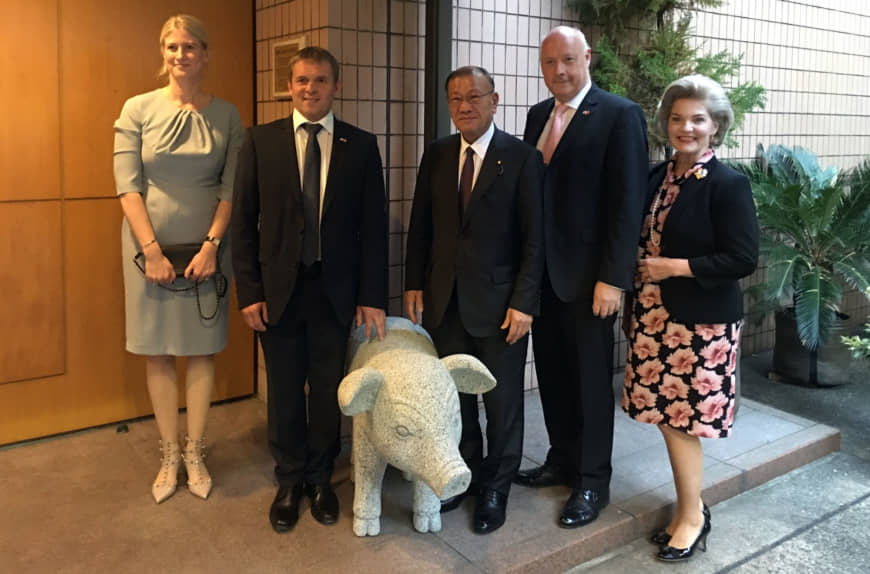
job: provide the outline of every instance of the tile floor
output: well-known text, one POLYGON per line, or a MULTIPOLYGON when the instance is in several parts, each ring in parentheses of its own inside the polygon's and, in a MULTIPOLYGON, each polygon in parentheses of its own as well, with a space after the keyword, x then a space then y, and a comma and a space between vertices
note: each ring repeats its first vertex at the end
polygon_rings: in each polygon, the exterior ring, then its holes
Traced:
MULTIPOLYGON (((153 419, 131 422, 124 433, 112 426, 0 449, 0 572, 229 572, 559 572, 637 538, 666 521, 674 495, 664 444, 656 428, 630 420, 617 410, 611 504, 594 524, 575 530, 562 530, 554 523, 569 492, 564 486, 536 490, 515 486, 511 494, 506 526, 489 536, 477 536, 469 530, 474 503, 468 499, 459 510, 444 515, 441 533, 417 534, 411 524, 411 487, 396 471, 388 471, 384 489, 381 536, 360 539, 351 531, 352 493, 346 447, 333 478, 343 509, 338 525, 321 526, 305 511, 293 533, 278 535, 271 531, 267 514, 274 491, 271 460, 266 444, 265 405, 254 398, 215 406, 211 416, 209 465, 217 485, 208 501, 197 500, 183 487, 164 504, 154 505, 149 488, 158 467, 157 434, 153 419)), ((839 434, 836 429, 744 399, 732 437, 724 441, 705 441, 705 500, 712 505, 839 448, 839 434)), ((547 443, 538 394, 526 394, 525 467, 543 461, 547 443)))

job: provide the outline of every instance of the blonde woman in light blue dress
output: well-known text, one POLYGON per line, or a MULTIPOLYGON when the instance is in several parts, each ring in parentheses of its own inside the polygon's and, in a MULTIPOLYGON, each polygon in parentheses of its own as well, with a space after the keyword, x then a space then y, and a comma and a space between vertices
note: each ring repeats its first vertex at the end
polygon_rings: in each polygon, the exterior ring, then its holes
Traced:
POLYGON ((231 275, 229 248, 224 239, 229 220, 235 164, 243 130, 237 108, 207 93, 201 88, 209 58, 207 34, 202 21, 181 14, 166 21, 159 36, 163 64, 161 76, 168 80, 167 86, 127 99, 114 128, 114 176, 123 212, 122 241, 126 320, 126 348, 131 353, 146 356, 146 379, 161 440, 162 462, 151 491, 158 504, 175 493, 180 462, 184 460, 190 493, 207 499, 213 482, 203 461, 203 440, 214 381, 214 355, 227 345, 228 297, 218 300, 214 275, 219 269, 229 282, 231 275), (187 357, 186 389, 187 433, 183 446, 179 441, 179 423, 176 357, 187 357), (184 243, 202 245, 179 278, 161 247, 184 243), (139 251, 144 255, 144 274, 133 261, 139 251), (206 320, 217 305, 217 315, 206 320), (198 290, 178 290, 195 285, 198 290))

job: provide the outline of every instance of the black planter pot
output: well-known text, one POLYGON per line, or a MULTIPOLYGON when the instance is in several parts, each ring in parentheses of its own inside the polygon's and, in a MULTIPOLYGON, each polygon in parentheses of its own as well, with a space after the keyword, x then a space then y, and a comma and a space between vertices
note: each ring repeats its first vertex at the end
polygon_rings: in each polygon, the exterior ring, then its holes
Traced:
POLYGON ((807 349, 801 343, 793 309, 775 312, 775 323, 776 333, 773 353, 771 379, 794 384, 813 387, 824 387, 835 386, 849 382, 849 365, 851 361, 851 354, 840 341, 837 332, 843 331, 849 316, 842 315, 837 318, 841 326, 834 329, 829 341, 814 350, 807 349))

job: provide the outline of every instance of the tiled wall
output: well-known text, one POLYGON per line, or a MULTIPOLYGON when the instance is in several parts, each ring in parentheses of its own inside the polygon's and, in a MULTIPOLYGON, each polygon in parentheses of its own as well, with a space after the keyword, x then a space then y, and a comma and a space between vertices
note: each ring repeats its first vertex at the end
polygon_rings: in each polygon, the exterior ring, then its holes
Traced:
MULTIPOLYGON (((727 50, 745 55, 740 81, 754 80, 768 88, 768 108, 747 118, 736 150, 720 150, 721 157, 740 159, 752 157, 757 142, 805 146, 820 154, 824 163, 849 168, 870 152, 870 15, 870 4, 860 0, 726 0, 722 7, 695 13, 695 41, 709 51, 727 50)), ((272 100, 269 80, 271 43, 301 33, 308 34, 308 44, 328 47, 342 62, 343 87, 335 107, 338 116, 378 135, 390 198, 390 314, 401 314, 401 283, 404 246, 416 171, 423 148, 423 106, 424 0, 256 0, 257 52, 257 122, 262 123, 289 114, 290 102, 272 100)), ((500 128, 521 136, 528 107, 549 95, 538 71, 538 44, 545 33, 556 24, 575 24, 582 19, 561 2, 546 0, 453 0, 453 68, 467 64, 480 64, 494 74, 501 101, 495 120, 500 128)), ((772 321, 756 326, 748 325, 744 337, 744 352, 754 352, 772 347, 772 321)), ((859 294, 849 294, 843 308, 856 316, 865 316, 870 308, 859 294)), ((620 333, 615 353, 618 366, 624 362, 625 343, 620 333)), ((598 34, 594 27, 583 26, 594 49, 598 34)), ((526 386, 535 386, 530 354, 526 386)), ((761 281, 763 269, 745 282, 761 281)))
POLYGON ((752 158, 757 143, 805 147, 819 154, 825 164, 851 168, 870 152, 870 3, 862 0, 820 0, 786 1, 729 0, 718 9, 698 11, 695 18, 695 40, 709 52, 724 50, 744 56, 740 80, 758 82, 767 89, 768 103, 766 110, 750 115, 739 137, 740 147, 721 154, 733 158, 752 158))
POLYGON ((292 110, 290 102, 285 99, 276 99, 272 97, 272 86, 271 73, 272 69, 271 54, 272 47, 275 42, 305 34, 308 45, 329 47, 329 32, 327 26, 329 19, 329 3, 325 0, 256 0, 255 9, 256 67, 257 72, 256 99, 257 104, 256 123, 263 124, 289 115, 292 110))
MULTIPOLYGON (((768 90, 768 103, 764 111, 749 115, 738 138, 740 146, 732 150, 720 149, 720 156, 732 159, 752 159, 757 143, 808 147, 820 155, 823 163, 850 168, 870 153, 870 32, 870 4, 860 0, 725 0, 722 7, 697 11, 694 17, 694 42, 708 52, 726 51, 745 55, 739 81, 757 81, 768 90)), ((538 70, 538 42, 549 29, 558 24, 576 25, 584 19, 561 2, 545 0, 453 0, 454 30, 453 65, 480 64, 494 74, 501 100, 496 120, 502 129, 521 137, 528 108, 549 95, 538 70)), ((770 317, 760 325, 748 324, 744 332, 743 351, 749 353, 770 349, 773 344, 773 323, 770 317)), ((870 306, 859 293, 850 293, 844 298, 843 311, 861 319, 870 312, 870 306)), ((627 343, 617 329, 616 365, 623 365, 627 343)), ((594 50, 598 32, 593 26, 582 26, 594 50)), ((764 268, 743 282, 747 285, 763 280, 764 268)))
MULTIPOLYGON (((273 43, 302 34, 307 35, 307 44, 328 48, 341 62, 341 89, 333 110, 339 118, 376 134, 384 166, 389 203, 390 237, 390 314, 402 315, 401 299, 404 241, 417 167, 423 148, 423 73, 425 16, 425 2, 415 0, 256 0, 257 52, 257 123, 265 123, 288 115, 293 110, 289 101, 272 99, 270 75, 272 69, 271 48, 273 43)), ((265 397, 265 375, 261 358, 260 393, 265 397)))
MULTIPOLYGON (((577 22, 575 15, 560 3, 543 0, 452 0, 453 20, 452 68, 468 65, 479 65, 488 70, 493 76, 500 99, 495 121, 498 128, 522 138, 526 115, 530 106, 549 96, 547 89, 540 77, 538 59, 538 48, 540 40, 551 28, 561 23, 577 22)), ((525 389, 538 387, 530 341, 525 374, 525 389)))
MULTIPOLYGON (((720 150, 720 156, 733 159, 752 159, 757 143, 805 147, 818 154, 823 165, 835 165, 841 168, 851 168, 870 154, 870 3, 860 0, 812 0, 798 1, 776 0, 727 0, 720 8, 697 11, 695 18, 695 41, 709 53, 724 50, 744 56, 739 81, 755 81, 767 88, 768 102, 765 110, 749 115, 738 138, 739 148, 720 150)), ((743 339, 744 354, 773 348, 774 327, 771 317, 759 325, 748 324, 743 339)), ((870 311, 870 306, 861 294, 853 292, 844 297, 842 309, 860 323, 870 311)), ((763 268, 743 282, 747 285, 762 281, 764 273, 763 268)))
POLYGON ((539 59, 539 44, 542 37, 553 27, 560 24, 575 24, 578 20, 576 14, 561 3, 544 0, 453 0, 453 68, 465 65, 480 65, 493 74, 500 97, 500 103, 495 120, 498 126, 509 133, 522 137, 526 115, 530 106, 550 95, 540 76, 539 59))

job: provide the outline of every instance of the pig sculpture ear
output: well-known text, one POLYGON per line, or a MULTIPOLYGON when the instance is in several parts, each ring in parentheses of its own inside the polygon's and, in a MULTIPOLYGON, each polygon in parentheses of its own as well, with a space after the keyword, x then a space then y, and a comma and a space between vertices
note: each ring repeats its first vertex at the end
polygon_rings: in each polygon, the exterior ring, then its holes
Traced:
POLYGON ((475 394, 485 393, 495 387, 496 381, 488 369, 479 359, 467 354, 455 354, 440 359, 453 378, 459 391, 464 393, 475 394))
POLYGON ((369 368, 359 368, 348 374, 341 382, 338 389, 338 403, 343 414, 353 416, 371 409, 374 404, 380 389, 385 380, 382 372, 369 368))

